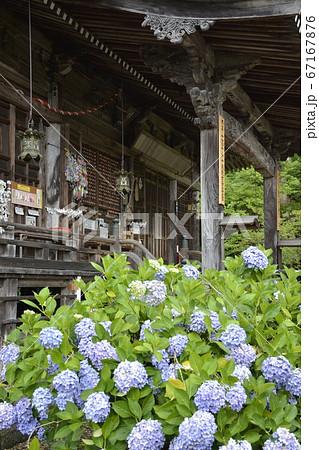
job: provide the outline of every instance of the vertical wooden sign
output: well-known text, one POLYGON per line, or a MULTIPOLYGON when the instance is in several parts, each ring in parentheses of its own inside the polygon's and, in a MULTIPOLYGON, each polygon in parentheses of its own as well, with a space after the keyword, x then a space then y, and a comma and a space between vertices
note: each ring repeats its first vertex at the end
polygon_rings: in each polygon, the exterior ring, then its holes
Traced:
POLYGON ((225 203, 225 129, 224 118, 221 116, 219 116, 219 204, 223 205, 224 207, 225 203))
POLYGON ((277 202, 277 231, 281 230, 280 229, 280 172, 277 168, 276 173, 276 184, 277 202))

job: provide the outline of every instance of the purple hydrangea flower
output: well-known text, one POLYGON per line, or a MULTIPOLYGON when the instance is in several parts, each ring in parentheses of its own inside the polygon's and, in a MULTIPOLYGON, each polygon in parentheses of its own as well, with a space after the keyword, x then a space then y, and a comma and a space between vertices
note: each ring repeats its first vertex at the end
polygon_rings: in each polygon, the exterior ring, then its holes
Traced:
POLYGON ((224 446, 219 447, 219 450, 252 450, 252 446, 251 445, 248 441, 244 440, 240 440, 236 442, 234 439, 230 439, 227 445, 222 445, 224 446))
POLYGON ((78 339, 80 340, 80 339, 89 337, 96 336, 95 328, 95 324, 92 319, 88 318, 84 318, 74 326, 74 331, 78 339))
POLYGON ((167 351, 169 355, 174 355, 174 354, 178 357, 180 356, 186 347, 187 344, 189 340, 187 336, 182 334, 178 334, 174 336, 169 338, 170 345, 169 346, 167 351))
POLYGON ((167 291, 166 284, 162 281, 152 280, 150 281, 146 281, 143 283, 146 288, 146 293, 140 300, 144 302, 149 306, 151 306, 155 307, 164 302, 166 297, 167 291))
POLYGON ((11 428, 16 422, 16 416, 15 407, 11 404, 5 401, 0 403, 0 430, 7 429, 11 428))
POLYGON ((245 379, 249 380, 249 376, 252 375, 250 369, 247 367, 243 365, 236 365, 234 370, 232 374, 231 375, 238 378, 238 379, 242 384, 244 380, 245 379))
POLYGON ((211 450, 214 440, 214 435, 217 430, 217 426, 214 417, 211 413, 204 411, 196 411, 191 418, 185 418, 179 427, 179 435, 172 440, 169 447, 169 450, 211 450))
POLYGON ((194 311, 191 315, 191 323, 188 328, 192 331, 199 333, 203 333, 207 331, 207 329, 206 325, 204 321, 205 316, 206 316, 204 312, 200 311, 198 311, 196 307, 194 311))
POLYGON ((83 391, 87 389, 94 389, 97 385, 99 383, 100 379, 98 372, 89 364, 87 359, 86 359, 80 362, 79 379, 80 377, 80 390, 83 391))
POLYGON ((0 353, 0 362, 1 360, 3 366, 1 371, 0 376, 4 381, 5 379, 6 365, 10 362, 14 362, 19 358, 20 352, 20 348, 16 345, 12 343, 8 345, 1 348, 0 353))
POLYGON ((279 428, 273 433, 272 438, 267 440, 262 448, 264 450, 278 450, 283 449, 296 450, 300 450, 301 446, 296 437, 293 433, 290 433, 288 429, 284 428, 279 428))
POLYGON ((113 359, 119 361, 119 359, 116 350, 108 341, 104 340, 102 340, 102 341, 94 343, 91 344, 88 353, 89 353, 89 357, 94 367, 100 370, 104 367, 103 366, 102 360, 107 359, 113 359))
POLYGON ((48 410, 50 406, 54 404, 55 400, 49 388, 45 388, 39 387, 33 392, 32 401, 32 406, 34 406, 39 413, 39 418, 40 420, 47 419, 48 417, 48 410))
POLYGON ((142 389, 148 381, 148 376, 146 371, 144 367, 140 362, 136 361, 131 362, 126 360, 126 361, 120 363, 114 371, 114 380, 116 388, 122 393, 127 393, 131 387, 142 389))
POLYGON ((58 392, 58 393, 62 393, 70 395, 76 394, 79 390, 80 386, 79 379, 77 375, 74 371, 67 369, 66 369, 55 376, 52 383, 54 387, 58 392))
POLYGON ((15 407, 16 419, 17 424, 16 425, 18 430, 23 434, 31 434, 39 424, 38 420, 33 416, 32 409, 31 400, 28 398, 23 398, 18 401, 15 407))
POLYGON ((241 345, 245 342, 247 336, 245 330, 238 325, 234 324, 231 324, 226 327, 225 331, 221 333, 220 339, 226 348, 231 349, 235 347, 237 347, 241 345))
POLYGON ((217 413, 222 407, 226 406, 225 393, 225 388, 219 384, 217 380, 208 380, 203 383, 199 388, 196 393, 194 397, 194 402, 198 409, 202 411, 206 411, 214 413, 217 413))
POLYGON ((169 356, 166 350, 159 350, 158 352, 162 354, 163 356, 163 358, 159 362, 155 354, 152 354, 151 360, 152 364, 156 369, 161 370, 166 369, 169 365, 170 361, 169 360, 169 356))
POLYGON ((264 253, 256 247, 251 246, 242 252, 242 258, 244 263, 248 268, 261 269, 265 269, 268 265, 268 259, 264 253))
POLYGON ((262 364, 261 369, 263 375, 268 382, 272 382, 277 384, 279 389, 286 385, 288 378, 291 372, 292 367, 289 361, 283 356, 278 357, 269 357, 264 360, 262 364))
POLYGON ((83 410, 85 414, 87 420, 91 420, 96 423, 100 423, 105 421, 108 416, 110 412, 111 406, 109 401, 110 397, 102 392, 91 393, 87 399, 84 406, 83 410))
POLYGON ((44 346, 45 348, 52 349, 57 348, 61 345, 62 341, 63 335, 56 327, 46 327, 41 330, 39 336, 39 340, 40 344, 44 346))
POLYGON ((159 270, 154 274, 154 278, 159 281, 162 281, 166 279, 166 278, 165 274, 169 272, 169 271, 166 267, 162 265, 159 270))
POLYGON ((255 360, 257 356, 255 349, 251 345, 247 344, 243 344, 232 348, 231 347, 230 356, 234 361, 236 365, 240 365, 245 366, 249 368, 255 360))
POLYGON ((228 388, 226 392, 226 401, 228 402, 230 409, 239 412, 242 408, 247 398, 247 396, 244 388, 239 381, 233 386, 228 388))
POLYGON ((295 368, 297 369, 292 370, 288 376, 286 383, 286 390, 296 397, 300 397, 301 395, 301 371, 299 368, 295 368))
POLYGON ((135 425, 131 432, 127 438, 128 448, 130 450, 161 450, 165 443, 165 436, 163 432, 161 423, 156 420, 149 419, 145 420, 143 419, 135 425))
POLYGON ((191 265, 184 265, 183 267, 183 271, 187 278, 199 279, 200 273, 197 268, 191 265))

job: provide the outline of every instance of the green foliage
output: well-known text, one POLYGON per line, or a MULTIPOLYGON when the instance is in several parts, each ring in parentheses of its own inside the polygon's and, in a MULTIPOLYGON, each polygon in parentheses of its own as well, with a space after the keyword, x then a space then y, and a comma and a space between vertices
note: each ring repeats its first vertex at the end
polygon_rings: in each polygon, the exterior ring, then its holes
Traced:
MULTIPOLYGON (((262 362, 268 356, 284 355, 294 367, 300 367, 300 286, 297 271, 286 267, 286 274, 275 275, 276 266, 270 264, 263 270, 246 269, 240 256, 225 259, 226 270, 218 272, 214 270, 208 271, 198 279, 188 279, 180 268, 166 274, 167 297, 158 307, 148 307, 144 301, 130 299, 129 284, 133 281, 154 279, 155 271, 146 259, 138 271, 130 270, 123 255, 104 257, 100 275, 88 283, 78 282, 86 299, 57 309, 47 288, 36 295, 35 305, 48 320, 40 321, 40 314, 25 312, 21 318, 21 325, 9 335, 8 340, 20 346, 20 359, 6 366, 6 381, 0 389, 0 399, 14 404, 22 397, 32 398, 32 394, 39 386, 50 388, 56 398, 57 393, 52 384, 55 375, 48 375, 48 354, 59 367, 58 372, 67 369, 77 371, 84 357, 78 350, 74 327, 83 318, 91 318, 96 324, 94 342, 108 340, 116 349, 120 360, 140 361, 153 381, 156 391, 147 384, 142 389, 132 388, 125 394, 118 392, 114 382, 114 371, 119 362, 105 359, 97 388, 83 391, 80 397, 85 401, 91 393, 101 391, 110 396, 111 411, 105 422, 98 424, 86 419, 83 410, 69 401, 63 412, 55 405, 50 407, 48 418, 40 422, 46 430, 48 444, 53 449, 127 449, 126 439, 135 424, 143 419, 155 419, 162 423, 167 449, 171 439, 178 434, 178 428, 184 418, 192 416, 197 409, 193 399, 200 385, 208 380, 216 380, 223 385, 233 385, 238 379, 232 375, 235 366, 234 361, 226 358, 229 352, 218 338, 229 324, 236 323, 246 331, 247 341, 257 351, 257 359, 251 368, 252 376, 243 384, 248 397, 241 411, 235 412, 228 406, 221 409, 215 417, 218 428, 213 449, 227 443, 230 438, 247 440, 257 450, 278 427, 286 427, 300 438, 300 404, 289 405, 289 393, 282 389, 275 396, 273 383, 267 383, 261 373, 262 362), (151 360, 153 353, 159 362, 162 358, 160 351, 169 347, 169 339, 179 333, 187 334, 189 340, 182 354, 170 358, 176 367, 176 377, 162 382, 160 371, 154 368, 151 360), (64 334, 60 348, 48 349, 43 347, 38 340, 42 327, 54 326, 64 334), (207 330, 204 334, 191 331, 184 325, 190 323, 195 307, 206 314, 205 322, 207 330), (152 321, 153 332, 145 329, 145 341, 138 340, 141 326, 147 320, 152 321), (209 316, 212 310, 218 314, 222 328, 214 331, 209 316), (111 320, 111 334, 99 323, 111 320), (238 320, 231 318, 232 310, 237 310, 238 320), (173 318, 172 308, 180 314, 173 318)), ((34 437, 29 448, 38 449, 40 443, 34 437)))
MULTIPOLYGON (((225 214, 230 215, 257 215, 262 228, 264 223, 263 204, 263 177, 251 167, 237 171, 233 171, 226 174, 226 193, 225 214)), ((281 198, 280 215, 280 230, 279 234, 281 239, 301 238, 301 158, 297 154, 285 161, 280 162, 281 169, 280 176, 280 192, 281 198)), ((263 243, 263 229, 259 230, 251 230, 241 233, 238 232, 231 235, 225 242, 225 252, 226 256, 235 256, 239 254, 246 248, 251 245, 255 246, 263 243)), ((300 248, 283 248, 282 253, 283 264, 296 269, 300 269, 300 265, 301 255, 300 248)))

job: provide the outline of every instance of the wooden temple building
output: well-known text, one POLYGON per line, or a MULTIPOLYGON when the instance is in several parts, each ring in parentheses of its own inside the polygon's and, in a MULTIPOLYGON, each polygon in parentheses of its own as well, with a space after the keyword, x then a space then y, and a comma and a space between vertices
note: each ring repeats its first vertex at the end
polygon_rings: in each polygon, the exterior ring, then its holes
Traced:
MULTIPOLYGON (((203 268, 222 268, 223 248, 222 236, 228 225, 238 227, 238 221, 223 216, 225 171, 252 166, 264 176, 264 245, 273 250, 273 258, 276 263, 282 243, 278 229, 278 197, 279 161, 300 152, 300 0, 226 0, 164 0, 160 2, 141 0, 2 0, 0 20, 0 319, 3 336, 17 323, 17 301, 32 294, 32 290, 48 285, 63 303, 74 296, 72 280, 78 276, 88 279, 96 273, 90 262, 100 260, 101 254, 126 252, 132 264, 138 264, 143 257, 162 257, 166 263, 176 263, 180 253, 201 262, 203 268), (28 158, 28 148, 21 149, 26 129, 40 131, 39 157, 28 158), (129 187, 123 190, 118 183, 121 168, 129 181, 129 187)), ((243 227, 256 226, 256 216, 241 219, 243 227)))

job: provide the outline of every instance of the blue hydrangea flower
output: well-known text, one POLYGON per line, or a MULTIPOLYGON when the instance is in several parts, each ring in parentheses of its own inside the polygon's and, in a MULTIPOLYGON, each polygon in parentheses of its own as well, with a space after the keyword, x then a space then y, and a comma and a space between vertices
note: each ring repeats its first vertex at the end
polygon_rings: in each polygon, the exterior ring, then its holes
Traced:
POLYGON ((92 319, 88 318, 84 318, 74 326, 74 331, 78 339, 86 338, 94 336, 96 336, 95 328, 95 324, 92 319))
POLYGON ((46 369, 47 374, 50 375, 55 374, 59 369, 59 364, 54 363, 51 358, 51 355, 47 355, 47 358, 49 366, 46 369))
POLYGON ((78 344, 78 349, 79 353, 86 357, 89 357, 90 353, 91 346, 93 345, 92 338, 92 336, 89 336, 81 338, 78 344))
POLYGON ((120 363, 114 371, 114 379, 115 385, 120 393, 127 393, 131 387, 142 389, 148 381, 148 376, 146 371, 144 367, 140 362, 136 361, 131 362, 126 360, 126 361, 120 363))
POLYGON ((102 360, 107 359, 113 359, 119 361, 119 359, 116 350, 108 341, 104 340, 102 340, 102 341, 94 343, 91 344, 89 350, 89 357, 93 365, 96 369, 100 370, 104 367, 103 366, 102 360))
POLYGON ((244 263, 248 268, 261 269, 265 269, 268 265, 268 259, 264 253, 256 247, 251 246, 242 252, 242 258, 244 263))
POLYGON ((243 344, 232 348, 231 347, 230 356, 234 361, 236 365, 240 365, 245 366, 249 368, 255 360, 257 356, 255 349, 251 345, 247 344, 243 344))
POLYGON ((45 441, 46 439, 46 435, 45 433, 46 431, 44 427, 39 427, 41 428, 38 428, 37 432, 37 436, 40 441, 45 441))
POLYGON ((296 397, 300 397, 301 395, 301 371, 299 368, 295 368, 297 369, 292 370, 288 376, 286 383, 286 390, 296 397))
POLYGON ((214 440, 214 435, 217 430, 217 426, 214 417, 211 413, 204 411, 196 411, 191 418, 185 418, 179 427, 179 435, 172 440, 169 447, 169 450, 211 450, 214 440))
POLYGON ((180 356, 186 347, 187 344, 189 340, 187 336, 182 334, 178 334, 174 336, 169 338, 170 345, 169 346, 167 351, 169 355, 174 355, 174 354, 178 357, 180 356))
POLYGON ((146 291, 146 287, 142 281, 136 280, 137 281, 132 281, 129 285, 128 290, 131 294, 131 298, 132 300, 137 299, 141 299, 144 295, 146 291))
POLYGON ((164 266, 160 266, 159 272, 158 270, 154 275, 154 278, 159 281, 162 281, 166 279, 166 278, 165 274, 169 272, 169 270, 164 266))
POLYGON ((151 326, 154 321, 147 320, 141 325, 140 332, 139 340, 141 340, 145 341, 145 335, 144 330, 146 329, 150 331, 152 333, 154 333, 155 330, 151 326))
POLYGON ((290 395, 289 400, 288 398, 288 403, 293 405, 297 405, 298 403, 297 399, 294 395, 290 395))
POLYGON ((242 384, 244 380, 245 379, 249 380, 249 376, 252 375, 250 369, 247 367, 243 365, 235 365, 235 368, 232 374, 231 375, 238 378, 238 379, 242 384))
POLYGON ((209 316, 211 320, 211 324, 213 329, 216 331, 222 328, 222 326, 220 322, 218 313, 213 311, 211 311, 209 316))
POLYGON ((197 268, 191 265, 184 265, 183 267, 183 271, 187 278, 199 279, 200 273, 197 268))
POLYGON ((62 341, 63 335, 56 327, 46 327, 41 330, 39 336, 39 340, 40 344, 44 346, 45 348, 52 349, 57 348, 61 345, 62 341))
POLYGON ((199 388, 194 396, 194 400, 195 404, 199 410, 208 412, 217 413, 222 407, 226 406, 225 394, 225 390, 224 386, 220 385, 217 380, 208 380, 203 383, 199 388))
POLYGON ((162 381, 168 381, 169 378, 176 379, 178 379, 178 370, 183 369, 183 365, 178 363, 172 363, 168 366, 165 366, 162 370, 162 376, 161 374, 162 381))
POLYGON ((77 374, 73 371, 68 369, 66 369, 55 376, 52 383, 54 387, 58 392, 59 393, 64 393, 70 395, 72 395, 78 392, 80 387, 79 379, 77 374))
POLYGON ((156 420, 149 419, 145 420, 143 419, 135 425, 131 432, 127 438, 128 448, 130 450, 161 450, 165 443, 165 436, 163 432, 161 423, 156 420))
POLYGON ((191 323, 188 328, 192 331, 199 333, 203 333, 207 331, 207 329, 206 325, 204 321, 205 315, 205 313, 197 310, 196 306, 194 311, 191 315, 191 323))
POLYGON ((219 447, 219 450, 252 450, 252 446, 251 445, 248 441, 244 440, 240 440, 236 442, 235 440, 231 438, 228 442, 228 444, 223 446, 219 447))
POLYGON ((89 364, 87 359, 80 361, 79 380, 80 378, 80 390, 83 391, 87 389, 94 389, 97 385, 99 383, 100 379, 98 372, 89 364))
MULTIPOLYGON (((231 316, 234 320, 238 320, 238 318, 237 311, 235 310, 233 310, 231 314, 231 316)), ((227 311, 225 307, 223 307, 223 311, 226 316, 228 316, 228 315, 227 311)))
POLYGON ((102 322, 99 322, 99 324, 101 324, 109 334, 110 336, 111 337, 112 337, 111 328, 111 326, 112 322, 110 321, 106 321, 102 322))
POLYGON ((159 362, 155 354, 152 354, 151 360, 152 364, 156 369, 161 370, 168 368, 170 362, 169 357, 169 356, 166 350, 159 350, 159 354, 160 352, 163 356, 163 358, 159 362))
POLYGON ((284 428, 278 428, 273 434, 271 438, 267 440, 262 448, 264 450, 278 450, 282 449, 297 450, 301 450, 301 446, 296 437, 293 433, 290 433, 288 429, 284 428))
POLYGON ((66 393, 60 392, 55 399, 55 402, 58 408, 62 411, 66 410, 67 402, 75 403, 75 399, 74 395, 70 393, 66 393))
POLYGON ((229 405, 230 409, 239 412, 242 408, 247 398, 247 396, 246 392, 244 388, 239 381, 233 386, 228 388, 226 392, 226 400, 229 405))
POLYGON ((20 348, 16 345, 12 343, 8 345, 1 348, 0 353, 0 361, 2 361, 2 368, 0 376, 1 376, 1 379, 5 380, 6 365, 10 362, 14 362, 19 358, 20 352, 20 348))
POLYGON ((146 288, 146 293, 140 300, 144 302, 149 306, 151 306, 155 307, 164 302, 166 297, 167 291, 166 284, 162 281, 152 280, 150 281, 144 281, 144 285, 146 288))
POLYGON ((0 430, 12 428, 11 427, 15 424, 16 420, 16 416, 15 407, 11 404, 5 401, 0 403, 0 430))
POLYGON ((261 369, 263 375, 268 382, 272 382, 277 384, 279 389, 286 385, 288 378, 292 369, 290 362, 283 356, 277 357, 269 357, 264 360, 262 364, 261 369))
POLYGON ((32 406, 34 406, 39 413, 39 418, 40 420, 47 419, 48 417, 48 410, 50 406, 54 404, 55 400, 49 388, 45 388, 39 387, 33 392, 32 401, 32 406))
POLYGON ((28 398, 23 398, 18 401, 15 407, 16 419, 16 426, 19 431, 23 434, 31 434, 39 424, 38 420, 33 416, 32 409, 31 400, 28 398))
POLYGON ((231 349, 235 347, 237 347, 241 345, 245 342, 247 336, 245 330, 238 325, 234 324, 231 324, 226 327, 225 331, 221 333, 220 339, 226 348, 231 349))
POLYGON ((87 420, 91 420, 96 423, 104 422, 107 418, 110 412, 111 406, 109 401, 110 397, 102 392, 91 393, 87 399, 84 406, 83 410, 85 414, 87 420))

